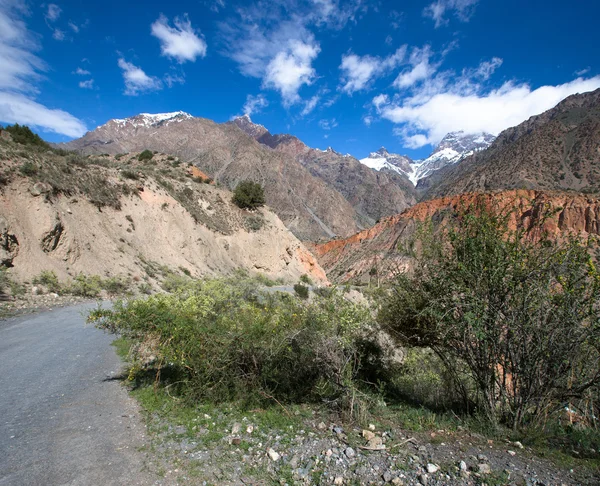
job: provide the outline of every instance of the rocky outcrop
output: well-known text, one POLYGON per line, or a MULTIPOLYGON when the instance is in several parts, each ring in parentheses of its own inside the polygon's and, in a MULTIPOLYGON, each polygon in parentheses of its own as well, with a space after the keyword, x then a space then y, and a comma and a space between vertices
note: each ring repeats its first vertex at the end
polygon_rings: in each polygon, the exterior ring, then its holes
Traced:
POLYGON ((17 237, 11 232, 7 220, 0 215, 0 266, 12 267, 14 258, 17 256, 19 249, 19 243, 17 237))
POLYGON ((600 198, 578 194, 524 190, 513 190, 495 193, 470 193, 452 197, 446 197, 420 203, 397 215, 385 219, 370 229, 358 233, 348 238, 335 240, 311 247, 313 252, 331 280, 339 282, 356 281, 368 281, 374 278, 388 278, 398 271, 406 268, 411 264, 405 249, 410 243, 420 222, 431 219, 437 224, 442 224, 473 203, 480 202, 499 211, 511 211, 510 227, 525 229, 532 238, 536 238, 543 232, 556 239, 567 234, 600 235, 600 198), (552 211, 554 215, 545 219, 541 225, 540 217, 552 211))

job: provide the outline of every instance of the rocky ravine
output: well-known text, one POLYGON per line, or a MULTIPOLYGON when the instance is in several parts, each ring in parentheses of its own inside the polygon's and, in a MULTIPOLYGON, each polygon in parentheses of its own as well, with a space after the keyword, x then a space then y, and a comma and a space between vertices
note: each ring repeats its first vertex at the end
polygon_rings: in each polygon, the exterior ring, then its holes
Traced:
MULTIPOLYGON (((71 186, 69 194, 58 192, 51 183, 35 181, 48 176, 44 169, 65 162, 59 158, 47 163, 40 156, 37 175, 26 178, 14 169, 24 162, 11 152, 5 152, 0 162, 3 173, 10 175, 6 184, 0 187, 0 259, 20 280, 29 280, 43 270, 53 270, 62 279, 82 273, 105 276, 127 275, 138 281, 155 282, 152 269, 167 267, 177 272, 184 270, 194 276, 226 275, 239 268, 288 281, 296 281, 303 274, 309 274, 316 282, 326 282, 325 274, 312 255, 286 228, 278 217, 266 207, 252 213, 240 209, 231 203, 231 192, 186 178, 184 168, 168 168, 166 161, 155 161, 149 172, 132 156, 133 170, 126 171, 94 164, 94 159, 88 159, 88 167, 66 164, 63 169, 72 172, 63 176, 82 183, 82 187, 71 186), (97 172, 108 188, 117 188, 122 192, 113 207, 91 202, 83 191, 85 176, 97 172), (123 174, 137 179, 126 179, 123 174)), ((104 157, 102 163, 110 166, 111 159, 104 157)))
POLYGON ((569 193, 526 190, 513 190, 495 193, 470 193, 452 197, 446 197, 420 203, 397 215, 383 220, 373 227, 345 239, 340 239, 313 246, 312 250, 332 281, 340 282, 355 281, 368 282, 371 278, 370 273, 375 274, 384 279, 390 277, 398 270, 408 268, 411 259, 402 250, 411 240, 419 223, 431 217, 437 223, 441 224, 459 209, 479 200, 502 209, 513 209, 512 225, 526 228, 533 232, 539 230, 536 224, 543 209, 556 209, 557 213, 543 224, 543 229, 553 236, 558 238, 561 234, 576 233, 584 235, 600 235, 600 197, 595 197, 569 193))

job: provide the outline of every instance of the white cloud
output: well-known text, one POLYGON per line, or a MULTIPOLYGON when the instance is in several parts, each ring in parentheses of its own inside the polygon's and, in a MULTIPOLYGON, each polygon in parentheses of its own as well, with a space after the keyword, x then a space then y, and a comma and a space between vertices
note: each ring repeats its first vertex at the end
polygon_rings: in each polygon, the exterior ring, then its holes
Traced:
POLYGON ((87 131, 84 123, 68 113, 58 109, 51 109, 37 102, 33 98, 39 92, 37 84, 42 78, 42 74, 47 68, 46 64, 35 53, 40 49, 38 37, 29 30, 22 17, 27 13, 23 3, 17 0, 0 0, 0 121, 24 124, 44 130, 74 137, 81 136, 87 131))
POLYGON ((309 98, 305 103, 305 105, 301 113, 302 116, 305 116, 311 113, 317 106, 321 98, 321 94, 317 94, 309 98))
POLYGON ((60 29, 56 28, 58 29, 54 29, 52 36, 55 40, 59 41, 63 41, 65 38, 65 32, 60 29))
POLYGON ((92 79, 88 79, 90 80, 87 80, 79 82, 79 87, 85 89, 94 89, 95 85, 94 84, 94 80, 92 79))
POLYGON ((312 62, 320 50, 311 30, 315 27, 321 29, 340 29, 351 22, 355 22, 367 10, 367 3, 363 0, 256 0, 236 9, 236 15, 219 23, 221 53, 236 62, 242 75, 263 79, 262 88, 271 88, 279 90, 282 94, 284 105, 288 106, 293 103, 299 103, 298 88, 303 85, 312 83, 317 74, 312 67, 312 62), (294 46, 307 45, 311 51, 309 59, 301 59, 294 51, 294 46))
POLYGON ((423 15, 434 20, 435 27, 438 28, 449 23, 446 14, 453 13, 457 19, 463 22, 468 22, 474 13, 475 8, 479 0, 436 0, 425 8, 423 12, 423 15))
POLYGON ((45 16, 46 19, 51 22, 55 22, 59 18, 62 11, 62 10, 58 5, 54 4, 50 4, 47 6, 47 10, 45 16))
POLYGON ((424 80, 432 76, 439 66, 431 63, 430 60, 432 56, 430 46, 426 45, 422 48, 413 48, 409 60, 411 67, 399 74, 399 75, 394 82, 394 86, 398 88, 407 88, 412 86, 419 82, 424 80))
POLYGON ((70 22, 69 20, 68 25, 75 33, 79 33, 80 29, 80 27, 75 24, 71 21, 70 22))
POLYGON ((72 73, 75 74, 83 76, 86 76, 91 74, 90 71, 83 69, 80 67, 79 67, 72 73))
POLYGON ((122 58, 119 58, 118 65, 123 71, 123 76, 125 83, 125 88, 124 95, 135 96, 141 93, 155 91, 162 89, 162 82, 157 78, 153 76, 149 76, 140 68, 126 61, 122 58))
POLYGON ((313 41, 306 43, 299 41, 291 41, 286 49, 279 52, 266 67, 266 72, 263 81, 263 86, 274 89, 279 91, 282 97, 284 106, 289 106, 300 101, 298 91, 304 85, 311 85, 316 75, 312 63, 320 51, 319 45, 313 41))
POLYGON ((321 129, 329 131, 330 130, 338 126, 338 123, 335 118, 330 119, 332 120, 322 119, 318 122, 318 123, 321 128, 321 129))
POLYGON ((243 113, 249 116, 255 113, 259 113, 264 108, 268 106, 268 101, 265 96, 261 94, 255 96, 248 94, 246 100, 246 101, 243 107, 243 113))
POLYGON ((575 71, 574 74, 577 76, 582 76, 589 73, 591 71, 591 67, 589 66, 580 70, 575 71))
POLYGON ((43 105, 21 94, 0 91, 0 120, 9 123, 18 123, 40 128, 49 131, 75 138, 84 135, 87 130, 83 122, 72 115, 60 109, 50 109, 43 105))
POLYGON ((416 97, 379 106, 380 116, 402 126, 397 127, 395 133, 402 137, 407 147, 416 148, 429 144, 436 144, 450 131, 462 130, 468 133, 488 132, 497 135, 506 128, 517 125, 532 116, 546 111, 571 94, 586 92, 600 88, 600 75, 588 79, 578 78, 570 82, 556 86, 543 86, 533 90, 528 84, 504 83, 500 88, 484 92, 481 87, 471 85, 465 88, 463 84, 445 86, 443 90, 427 97, 416 97))
POLYGON ((377 78, 401 64, 405 57, 406 53, 406 46, 402 46, 389 56, 384 58, 371 56, 367 55, 363 56, 358 56, 354 54, 350 54, 342 56, 342 62, 339 68, 342 72, 341 79, 343 84, 340 89, 345 93, 349 94, 369 88, 372 82, 377 78))
POLYGON ((363 121, 366 126, 368 127, 372 124, 374 120, 373 116, 367 115, 363 117, 363 121))
POLYGON ((163 56, 174 58, 180 63, 188 61, 194 62, 197 57, 205 57, 207 49, 207 45, 204 39, 199 36, 191 25, 190 21, 186 14, 182 17, 176 17, 174 20, 174 27, 170 27, 168 18, 161 14, 159 18, 152 24, 151 29, 152 35, 159 39, 161 46, 161 51, 163 56))
POLYGON ((181 84, 181 85, 185 84, 185 77, 183 73, 181 74, 177 74, 176 72, 166 73, 163 79, 166 84, 169 88, 173 87, 176 84, 181 84))

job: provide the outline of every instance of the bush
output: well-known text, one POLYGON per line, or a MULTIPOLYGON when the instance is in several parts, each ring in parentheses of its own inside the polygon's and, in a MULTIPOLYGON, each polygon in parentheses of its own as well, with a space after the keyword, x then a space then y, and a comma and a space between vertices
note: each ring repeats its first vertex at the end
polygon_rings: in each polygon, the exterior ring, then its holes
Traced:
POLYGON ((441 360, 467 405, 473 401, 480 412, 493 424, 501 422, 515 428, 543 422, 551 412, 562 408, 571 401, 583 397, 600 384, 600 276, 587 252, 586 244, 571 237, 560 243, 545 237, 541 225, 534 233, 539 240, 528 238, 524 229, 511 229, 514 215, 477 203, 467 208, 460 208, 454 223, 435 233, 430 226, 420 231, 422 250, 417 257, 413 273, 400 275, 379 315, 380 321, 402 344, 431 348, 441 360))
POLYGON ((100 283, 101 288, 105 290, 108 294, 113 296, 131 294, 131 283, 130 279, 125 277, 119 276, 115 276, 102 280, 100 283))
MULTIPOLYGON (((91 313, 89 319, 99 327, 121 335, 138 343, 151 344, 155 362, 156 379, 163 379, 170 374, 181 395, 191 400, 207 400, 217 402, 243 400, 250 406, 264 404, 273 399, 282 402, 324 401, 356 415, 369 400, 362 390, 367 382, 375 383, 376 377, 364 375, 379 356, 374 347, 364 346, 371 318, 367 309, 348 302, 338 295, 312 304, 306 304, 286 294, 266 294, 258 292, 256 281, 236 277, 230 280, 219 279, 192 283, 175 294, 160 294, 145 299, 115 303, 113 310, 99 309, 91 313)), ((133 346, 134 365, 131 376, 139 378, 144 375, 142 346, 133 346)))
POLYGON ((37 174, 39 170, 36 164, 30 161, 27 161, 20 166, 19 171, 22 175, 31 177, 37 174))
POLYGON ((67 291, 73 295, 90 298, 98 297, 102 288, 102 278, 96 275, 88 276, 81 273, 75 277, 67 291))
POLYGON ((300 282, 301 282, 307 285, 312 285, 313 283, 312 279, 306 274, 304 274, 299 277, 300 282))
POLYGON ((138 155, 138 160, 141 161, 149 161, 153 159, 154 155, 155 154, 151 151, 146 149, 138 155))
POLYGON ((14 141, 20 144, 27 145, 33 145, 45 148, 50 149, 49 144, 36 134, 32 132, 28 126, 16 124, 14 125, 8 125, 3 129, 10 133, 14 141))
POLYGON ((251 181, 242 181, 237 186, 234 192, 232 202, 242 209, 255 209, 265 204, 264 188, 259 184, 251 181))
POLYGON ((32 280, 32 284, 43 285, 51 292, 58 293, 62 292, 62 288, 55 272, 53 271, 42 271, 39 275, 32 280))
POLYGON ((139 178, 138 172, 137 174, 136 172, 129 170, 125 169, 121 171, 121 174, 124 178, 134 180, 138 180, 139 178))
POLYGON ((309 287, 300 283, 298 283, 293 286, 295 292, 297 296, 303 299, 308 299, 309 295, 309 287))

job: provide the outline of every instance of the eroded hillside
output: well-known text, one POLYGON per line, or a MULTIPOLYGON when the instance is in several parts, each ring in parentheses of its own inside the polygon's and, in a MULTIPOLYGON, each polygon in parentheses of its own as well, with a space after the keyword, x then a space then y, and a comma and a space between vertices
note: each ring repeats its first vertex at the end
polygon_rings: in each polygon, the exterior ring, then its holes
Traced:
POLYGON ((411 259, 409 249, 414 239, 415 233, 420 224, 429 219, 438 224, 442 224, 473 203, 479 201, 503 211, 511 211, 511 224, 513 228, 525 228, 532 237, 536 237, 542 231, 547 232, 549 236, 557 238, 564 234, 575 233, 585 236, 600 234, 600 197, 560 192, 551 192, 527 190, 512 190, 495 193, 471 193, 422 202, 395 216, 386 218, 373 227, 345 239, 340 239, 314 246, 312 250, 332 281, 341 282, 366 282, 390 278, 396 271, 409 269, 411 259), (540 225, 540 216, 549 212, 554 213, 540 225))
POLYGON ((324 272, 309 252, 286 228, 278 217, 267 207, 250 213, 231 204, 231 193, 210 183, 203 174, 172 156, 154 154, 150 160, 140 161, 137 154, 86 157, 17 144, 9 140, 0 140, 0 222, 2 237, 0 259, 18 279, 27 280, 45 270, 52 270, 61 278, 73 277, 79 273, 105 275, 126 275, 137 281, 156 283, 164 272, 171 271, 194 276, 228 274, 239 268, 292 282, 306 272, 315 281, 325 282, 324 272))

